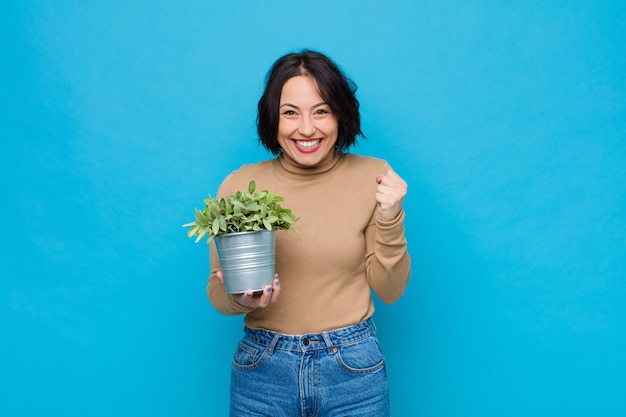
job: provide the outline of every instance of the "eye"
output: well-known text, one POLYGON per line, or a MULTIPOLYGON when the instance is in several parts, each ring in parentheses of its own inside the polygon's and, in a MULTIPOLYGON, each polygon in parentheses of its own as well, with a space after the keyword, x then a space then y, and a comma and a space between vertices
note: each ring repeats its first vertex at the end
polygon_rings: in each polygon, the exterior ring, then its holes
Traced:
POLYGON ((316 110, 314 114, 317 115, 325 115, 330 114, 330 110, 326 108, 320 108, 316 110))
POLYGON ((296 115, 296 112, 293 110, 284 110, 282 113, 282 115, 287 116, 292 116, 296 115))

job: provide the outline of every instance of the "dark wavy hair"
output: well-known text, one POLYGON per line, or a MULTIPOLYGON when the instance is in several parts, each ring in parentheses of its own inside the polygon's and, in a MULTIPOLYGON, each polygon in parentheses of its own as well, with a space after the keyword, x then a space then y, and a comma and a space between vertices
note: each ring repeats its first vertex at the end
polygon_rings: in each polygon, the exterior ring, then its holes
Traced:
POLYGON ((272 154, 277 155, 281 153, 281 148, 277 140, 278 130, 280 99, 283 86, 290 78, 301 75, 312 77, 316 82, 321 96, 328 105, 338 121, 338 137, 335 147, 342 152, 346 150, 355 143, 358 135, 363 136, 360 125, 359 102, 355 95, 357 87, 330 58, 320 53, 310 50, 304 50, 297 53, 290 53, 283 56, 276 61, 268 73, 265 80, 265 90, 258 103, 257 128, 259 140, 272 154))

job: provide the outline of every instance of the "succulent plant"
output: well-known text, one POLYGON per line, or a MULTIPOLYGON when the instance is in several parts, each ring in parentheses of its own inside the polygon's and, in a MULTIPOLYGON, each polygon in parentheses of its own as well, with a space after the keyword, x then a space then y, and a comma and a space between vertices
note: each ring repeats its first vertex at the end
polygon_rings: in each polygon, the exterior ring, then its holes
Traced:
POLYGON ((196 235, 196 243, 206 236, 208 244, 218 235, 232 233, 267 230, 292 230, 298 232, 292 225, 298 219, 292 212, 290 208, 284 208, 279 204, 285 200, 281 196, 266 190, 255 192, 256 184, 253 179, 246 190, 239 191, 234 195, 218 199, 211 196, 203 200, 205 205, 202 210, 195 209, 195 221, 184 224, 183 227, 190 227, 187 234, 190 238, 196 235))

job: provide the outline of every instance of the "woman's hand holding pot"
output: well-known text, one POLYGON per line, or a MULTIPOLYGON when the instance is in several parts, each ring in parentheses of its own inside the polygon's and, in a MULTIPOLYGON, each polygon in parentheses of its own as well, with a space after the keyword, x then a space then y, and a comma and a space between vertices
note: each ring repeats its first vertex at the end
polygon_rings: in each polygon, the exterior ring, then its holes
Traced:
MULTIPOLYGON (((234 300, 245 307, 256 308, 264 308, 277 301, 280 293, 280 283, 278 275, 277 273, 272 284, 265 287, 263 291, 259 291, 255 292, 250 290, 240 294, 231 294, 234 300)), ((216 275, 220 282, 224 285, 224 277, 222 271, 217 271, 216 275)))

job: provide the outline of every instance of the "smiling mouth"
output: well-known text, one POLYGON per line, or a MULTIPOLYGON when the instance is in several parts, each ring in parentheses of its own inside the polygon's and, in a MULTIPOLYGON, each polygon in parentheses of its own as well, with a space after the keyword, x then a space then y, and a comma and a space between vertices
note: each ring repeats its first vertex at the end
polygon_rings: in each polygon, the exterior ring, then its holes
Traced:
POLYGON ((322 139, 315 139, 313 140, 294 140, 296 147, 305 152, 310 152, 316 150, 320 145, 322 141, 322 139))
POLYGON ((306 140, 308 141, 295 140, 295 143, 300 147, 310 149, 316 147, 321 141, 321 139, 317 139, 313 140, 306 140))

